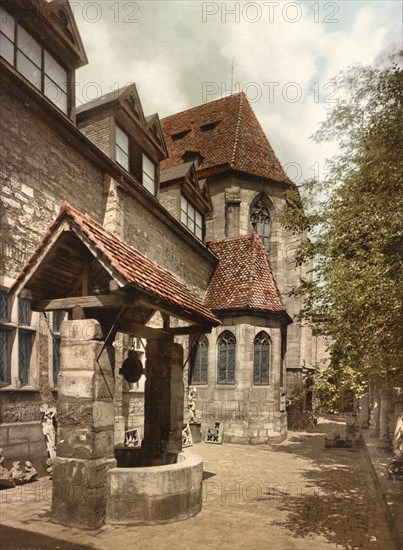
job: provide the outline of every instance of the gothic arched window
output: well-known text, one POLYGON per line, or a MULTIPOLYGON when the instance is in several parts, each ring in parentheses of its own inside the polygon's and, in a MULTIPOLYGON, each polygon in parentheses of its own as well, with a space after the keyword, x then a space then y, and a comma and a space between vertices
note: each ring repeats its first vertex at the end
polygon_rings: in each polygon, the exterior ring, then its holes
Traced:
POLYGON ((256 385, 269 385, 270 351, 271 344, 269 335, 263 331, 258 333, 254 340, 254 351, 253 374, 253 383, 256 385))
POLYGON ((206 336, 201 336, 198 341, 194 346, 191 357, 191 368, 192 374, 190 383, 198 385, 199 384, 207 384, 208 360, 208 341, 206 336))
POLYGON ((218 384, 231 384, 235 383, 235 356, 236 340, 234 335, 230 331, 225 331, 218 337, 218 384))
POLYGON ((255 201, 251 208, 250 219, 251 225, 254 233, 258 235, 261 239, 266 250, 269 250, 270 228, 271 220, 270 215, 269 208, 266 202, 262 197, 255 201))

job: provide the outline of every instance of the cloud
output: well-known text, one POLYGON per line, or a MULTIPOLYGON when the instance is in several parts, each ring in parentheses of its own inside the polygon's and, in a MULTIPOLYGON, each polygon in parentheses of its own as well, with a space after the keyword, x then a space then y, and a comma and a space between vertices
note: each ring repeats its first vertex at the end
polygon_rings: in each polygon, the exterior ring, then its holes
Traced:
POLYGON ((328 85, 329 81, 337 72, 354 63, 370 64, 400 36, 399 2, 375 0, 365 4, 357 1, 320 3, 302 2, 281 3, 272 14, 267 2, 201 2, 197 1, 117 2, 106 0, 98 3, 102 11, 100 19, 91 23, 94 12, 84 13, 85 1, 76 10, 77 21, 91 63, 77 74, 79 99, 91 99, 100 89, 104 93, 133 81, 137 82, 146 115, 158 111, 161 117, 198 105, 204 101, 203 92, 207 83, 215 83, 217 92, 208 99, 214 99, 230 89, 231 65, 235 58, 234 78, 238 89, 244 89, 282 164, 296 162, 301 166, 303 177, 313 176, 312 167, 317 163, 323 167, 325 156, 331 156, 337 150, 334 144, 317 145, 309 139, 325 116, 329 101, 338 97, 328 85), (137 12, 130 17, 130 6, 138 6, 137 12))

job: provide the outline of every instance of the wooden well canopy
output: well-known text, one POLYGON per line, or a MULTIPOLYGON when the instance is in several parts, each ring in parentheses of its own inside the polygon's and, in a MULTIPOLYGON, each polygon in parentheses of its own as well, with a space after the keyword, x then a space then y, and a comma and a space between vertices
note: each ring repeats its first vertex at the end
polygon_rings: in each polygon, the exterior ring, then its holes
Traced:
POLYGON ((116 331, 124 332, 143 338, 151 338, 166 334, 200 334, 209 332, 220 323, 208 308, 180 281, 168 270, 148 258, 105 229, 91 218, 64 202, 57 217, 49 228, 44 238, 24 267, 10 291, 31 299, 31 310, 43 312, 67 309, 71 318, 94 318, 99 320, 105 331, 113 325, 116 331), (157 310, 163 315, 164 327, 158 330, 145 325, 157 310), (170 327, 169 317, 185 321, 186 326, 170 327))

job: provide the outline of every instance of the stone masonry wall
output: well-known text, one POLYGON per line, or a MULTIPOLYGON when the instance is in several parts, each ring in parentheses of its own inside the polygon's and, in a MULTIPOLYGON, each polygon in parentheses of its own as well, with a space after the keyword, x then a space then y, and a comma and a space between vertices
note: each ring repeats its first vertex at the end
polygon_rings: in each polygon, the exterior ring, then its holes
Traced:
MULTIPOLYGON (((228 177, 221 180, 210 181, 209 186, 214 208, 212 218, 206 222, 207 240, 219 239, 226 236, 226 220, 225 197, 231 188, 239 188, 241 201, 239 208, 239 234, 244 235, 252 232, 249 219, 251 203, 260 192, 265 192, 272 204, 271 213, 271 231, 269 257, 270 263, 289 315, 293 318, 298 314, 302 307, 303 299, 287 296, 292 287, 299 284, 301 278, 309 279, 309 265, 294 267, 294 255, 297 249, 305 235, 293 235, 282 227, 279 221, 279 214, 285 203, 284 190, 276 185, 271 185, 266 182, 247 181, 236 177, 228 177)), ((295 321, 288 327, 286 364, 288 368, 299 369, 301 373, 303 367, 310 367, 312 363, 312 338, 310 329, 302 326, 295 321)), ((291 385, 289 391, 293 391, 291 385)))
POLYGON ((89 124, 79 124, 79 127, 83 134, 91 141, 102 151, 109 157, 112 158, 111 143, 110 135, 111 121, 111 116, 105 116, 97 121, 93 121, 89 124))

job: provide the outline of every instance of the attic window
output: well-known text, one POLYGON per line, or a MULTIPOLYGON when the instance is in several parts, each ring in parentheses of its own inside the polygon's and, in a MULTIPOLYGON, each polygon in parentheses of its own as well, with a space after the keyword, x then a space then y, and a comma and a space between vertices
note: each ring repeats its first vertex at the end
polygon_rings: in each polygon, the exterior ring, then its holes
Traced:
POLYGON ((203 132, 211 131, 212 130, 218 126, 218 124, 222 121, 216 121, 214 122, 213 122, 201 125, 200 128, 202 131, 203 132))
POLYGON ((190 133, 190 130, 184 130, 184 131, 174 134, 171 136, 174 141, 177 141, 184 138, 186 135, 190 133))

